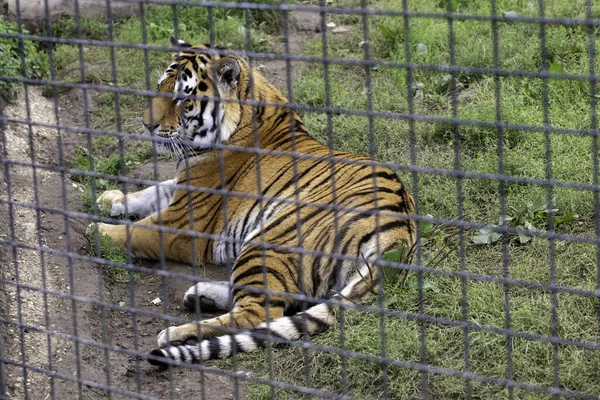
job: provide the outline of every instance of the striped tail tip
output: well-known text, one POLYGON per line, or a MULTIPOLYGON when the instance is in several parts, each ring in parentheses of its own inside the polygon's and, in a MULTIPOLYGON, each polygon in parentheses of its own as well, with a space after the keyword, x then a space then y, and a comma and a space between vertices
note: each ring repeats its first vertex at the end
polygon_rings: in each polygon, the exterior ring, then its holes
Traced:
POLYGON ((149 353, 148 360, 150 364, 163 367, 173 363, 196 364, 208 360, 230 357, 235 353, 247 353, 265 347, 267 343, 284 344, 297 340, 304 334, 312 335, 322 332, 334 323, 334 318, 331 307, 325 303, 321 303, 305 311, 289 317, 278 318, 268 324, 265 322, 254 328, 232 335, 225 335, 203 340, 198 342, 180 345, 173 345, 162 348, 156 348, 149 353))
POLYGON ((148 355, 148 361, 151 365, 163 367, 168 367, 169 363, 165 361, 169 358, 168 357, 161 349, 156 348, 152 350, 151 350, 148 355))

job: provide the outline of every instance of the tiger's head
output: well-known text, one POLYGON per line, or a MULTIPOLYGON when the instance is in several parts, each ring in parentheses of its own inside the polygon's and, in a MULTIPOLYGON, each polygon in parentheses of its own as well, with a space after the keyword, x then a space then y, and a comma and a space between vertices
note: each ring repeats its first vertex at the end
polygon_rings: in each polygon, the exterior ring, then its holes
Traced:
POLYGON ((148 132, 157 139, 159 152, 173 153, 180 157, 194 152, 210 149, 214 144, 228 141, 240 123, 242 112, 242 106, 239 101, 247 91, 249 68, 245 60, 236 56, 220 56, 218 50, 204 45, 193 46, 184 41, 171 38, 171 44, 180 50, 173 54, 173 61, 158 80, 158 96, 153 98, 151 105, 144 114, 143 123, 148 132))

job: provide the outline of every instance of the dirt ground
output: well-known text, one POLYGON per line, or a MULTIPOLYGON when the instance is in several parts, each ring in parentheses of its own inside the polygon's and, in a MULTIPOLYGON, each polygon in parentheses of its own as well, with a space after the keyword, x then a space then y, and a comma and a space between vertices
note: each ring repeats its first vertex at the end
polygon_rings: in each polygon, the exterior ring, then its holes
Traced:
MULTIPOLYGON (((207 364, 204 372, 182 368, 160 371, 126 351, 146 352, 155 346, 157 333, 166 326, 163 320, 118 307, 110 309, 99 304, 123 305, 149 312, 185 317, 181 297, 191 283, 182 279, 162 278, 154 273, 142 273, 137 283, 118 283, 105 281, 101 267, 84 258, 90 255, 90 245, 84 231, 89 221, 79 213, 82 205, 79 195, 83 189, 55 168, 68 165, 75 149, 87 142, 87 136, 68 129, 59 130, 37 124, 57 124, 63 127, 84 127, 83 91, 75 90, 60 98, 57 110, 52 100, 41 96, 41 88, 31 86, 16 102, 4 108, 5 117, 19 121, 31 121, 35 124, 13 122, 6 125, 4 142, 7 155, 0 163, 0 300, 0 336, 4 344, 8 398, 55 399, 186 398, 226 399, 246 397, 245 377, 252 372, 237 371, 238 380, 207 364), (157 297, 163 301, 159 306, 151 302, 157 297)), ((291 54, 299 54, 303 44, 318 34, 319 14, 297 14, 290 38, 291 54)), ((286 76, 285 61, 260 60, 264 73, 280 87, 285 88, 286 76)), ((225 276, 224 268, 208 267, 197 272, 198 276, 223 280, 225 276)), ((174 163, 162 162, 158 164, 159 179, 169 179, 175 170, 174 163)), ((164 267, 171 272, 191 275, 191 266, 167 262, 164 267)), ((152 163, 135 168, 130 175, 146 179, 153 171, 152 163)), ((143 265, 157 270, 163 267, 159 262, 148 262, 143 265)), ((293 64, 294 76, 299 73, 299 65, 293 64)), ((93 99, 88 92, 88 102, 93 105, 93 99)))

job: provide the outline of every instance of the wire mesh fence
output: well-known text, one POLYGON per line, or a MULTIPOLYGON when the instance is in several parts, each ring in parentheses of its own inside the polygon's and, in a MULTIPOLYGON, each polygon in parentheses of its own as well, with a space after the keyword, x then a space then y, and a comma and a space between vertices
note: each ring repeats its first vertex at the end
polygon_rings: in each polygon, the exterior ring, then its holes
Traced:
POLYGON ((76 0, 66 12, 47 0, 36 8, 24 1, 8 2, 9 18, 0 21, 0 130, 2 134, 0 217, 0 398, 204 398, 597 398, 600 392, 600 312, 598 301, 600 286, 597 84, 600 7, 595 1, 426 0, 192 1, 168 0, 109 0, 101 5, 76 0))

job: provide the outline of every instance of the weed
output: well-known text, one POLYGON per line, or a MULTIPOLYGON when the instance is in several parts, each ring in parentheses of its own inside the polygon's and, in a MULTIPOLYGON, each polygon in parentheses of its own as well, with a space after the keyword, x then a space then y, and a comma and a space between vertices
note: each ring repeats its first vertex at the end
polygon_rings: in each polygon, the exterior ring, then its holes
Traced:
POLYGON ((291 399, 297 398, 294 393, 288 390, 284 389, 275 388, 269 385, 257 383, 253 383, 245 386, 248 391, 247 400, 263 400, 272 399, 276 400, 291 399))
MULTIPOLYGON (((38 50, 37 44, 29 40, 21 40, 10 37, 0 37, 0 75, 10 77, 15 77, 35 79, 42 78, 48 74, 49 68, 47 55, 43 52, 38 50), (21 53, 23 58, 23 64, 21 58, 21 53)), ((21 89, 22 83, 4 80, 0 80, 0 96, 9 101, 13 100, 21 89)), ((16 22, 10 22, 0 19, 0 34, 5 35, 30 34, 25 28, 19 28, 16 22)))
MULTIPOLYGON (((91 162, 93 162, 93 171, 98 174, 105 175, 109 177, 92 177, 76 172, 72 173, 70 177, 73 181, 84 184, 84 192, 79 195, 84 202, 82 211, 92 213, 94 210, 94 198, 91 187, 93 182, 96 189, 96 198, 101 191, 117 189, 119 182, 118 177, 127 173, 128 169, 147 162, 151 159, 151 146, 147 143, 142 143, 137 145, 128 151, 124 152, 123 157, 119 154, 113 154, 109 156, 104 156, 117 146, 117 138, 106 136, 101 136, 92 142, 92 151, 94 155, 90 157, 89 152, 85 149, 80 147, 76 151, 70 162, 70 168, 78 171, 87 172, 92 172, 91 162)), ((108 216, 109 211, 101 207, 97 210, 101 215, 108 216)))
POLYGON ((98 257, 124 265, 122 267, 111 265, 103 266, 104 273, 116 283, 129 283, 131 280, 135 282, 139 280, 139 272, 132 272, 125 266, 128 262, 128 255, 126 250, 114 246, 110 237, 105 235, 99 235, 93 230, 90 234, 90 238, 91 254, 95 255, 98 257), (98 236, 98 241, 96 241, 96 236, 98 236))
MULTIPOLYGON (((63 17, 52 23, 51 27, 52 31, 52 36, 62 38, 76 38, 88 40, 108 40, 108 29, 106 20, 102 19, 80 17, 78 21, 73 17, 63 17)), ((115 22, 116 24, 120 24, 120 22, 115 22)))
MULTIPOLYGON (((500 216, 500 225, 513 227, 519 230, 543 231, 547 228, 550 218, 549 214, 552 214, 552 219, 555 229, 560 227, 561 225, 577 223, 580 217, 571 211, 562 212, 555 206, 555 200, 549 201, 547 196, 542 196, 536 200, 528 203, 526 207, 518 208, 508 206, 512 214, 500 216)), ((499 241, 502 236, 497 230, 498 226, 490 226, 482 228, 475 232, 472 239, 474 244, 493 244, 499 241)), ((533 237, 525 233, 517 233, 516 238, 521 245, 530 242, 533 237)))

